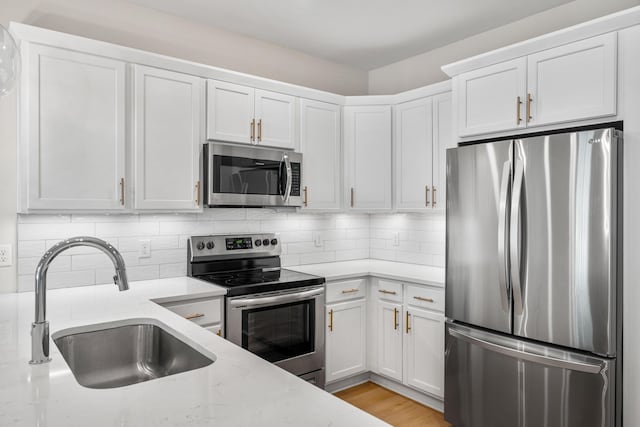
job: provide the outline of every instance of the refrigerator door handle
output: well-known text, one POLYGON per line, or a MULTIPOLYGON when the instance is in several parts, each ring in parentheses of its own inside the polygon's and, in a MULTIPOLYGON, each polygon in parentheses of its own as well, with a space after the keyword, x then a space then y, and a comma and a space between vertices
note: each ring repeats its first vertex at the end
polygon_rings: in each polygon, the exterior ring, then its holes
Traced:
POLYGON ((509 310, 509 299, 508 261, 506 248, 507 248, 509 236, 508 227, 508 220, 509 210, 507 204, 510 193, 511 171, 511 161, 505 161, 503 167, 502 178, 501 183, 499 201, 498 247, 499 273, 499 283, 501 291, 502 305, 504 312, 509 310))
POLYGON ((448 328, 449 333, 452 337, 457 338, 482 348, 514 358, 528 361, 542 365, 583 372, 593 374, 599 374, 605 367, 603 363, 591 363, 584 361, 577 361, 567 360, 515 349, 481 339, 467 334, 459 330, 448 328))
POLYGON ((519 222, 523 181, 524 175, 524 166, 522 160, 516 160, 512 193, 510 218, 509 243, 510 259, 511 281, 515 306, 514 309, 517 314, 523 314, 523 298, 521 285, 520 250, 521 245, 520 238, 519 222))

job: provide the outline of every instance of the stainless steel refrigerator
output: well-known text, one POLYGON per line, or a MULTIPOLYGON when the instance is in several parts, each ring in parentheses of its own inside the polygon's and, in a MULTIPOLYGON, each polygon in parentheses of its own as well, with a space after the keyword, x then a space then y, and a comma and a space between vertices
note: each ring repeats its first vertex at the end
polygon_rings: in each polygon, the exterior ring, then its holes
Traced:
POLYGON ((445 418, 455 427, 610 427, 620 426, 621 354, 621 197, 622 191, 621 168, 622 132, 610 128, 469 145, 447 150, 447 197, 445 402, 445 418))

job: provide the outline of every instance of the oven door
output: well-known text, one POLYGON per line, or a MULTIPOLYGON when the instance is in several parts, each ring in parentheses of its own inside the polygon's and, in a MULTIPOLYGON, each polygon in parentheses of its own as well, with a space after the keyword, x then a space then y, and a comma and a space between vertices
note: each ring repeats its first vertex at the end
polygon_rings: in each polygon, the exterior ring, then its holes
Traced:
POLYGON ((300 194, 302 155, 298 153, 271 149, 232 146, 212 143, 207 143, 204 148, 205 170, 207 174, 205 181, 205 193, 208 206, 302 206, 302 198, 300 194))
POLYGON ((315 286, 284 291, 228 298, 226 302, 227 312, 226 336, 228 340, 296 375, 302 375, 324 368, 324 317, 323 313, 324 295, 324 286, 315 286))

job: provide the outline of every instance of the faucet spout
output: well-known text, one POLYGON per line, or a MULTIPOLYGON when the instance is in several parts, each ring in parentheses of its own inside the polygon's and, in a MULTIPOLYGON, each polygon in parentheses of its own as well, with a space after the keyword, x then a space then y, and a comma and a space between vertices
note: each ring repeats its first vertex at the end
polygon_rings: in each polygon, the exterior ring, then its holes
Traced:
POLYGON ((128 290, 129 287, 124 260, 117 249, 105 241, 94 237, 80 236, 61 241, 49 249, 43 256, 37 266, 35 276, 35 320, 32 324, 31 334, 32 338, 32 358, 29 363, 34 364, 46 363, 50 361, 49 352, 49 323, 46 319, 46 276, 50 263, 61 253, 70 248, 78 246, 86 246, 98 249, 105 253, 111 260, 114 265, 116 272, 114 280, 120 291, 128 290))

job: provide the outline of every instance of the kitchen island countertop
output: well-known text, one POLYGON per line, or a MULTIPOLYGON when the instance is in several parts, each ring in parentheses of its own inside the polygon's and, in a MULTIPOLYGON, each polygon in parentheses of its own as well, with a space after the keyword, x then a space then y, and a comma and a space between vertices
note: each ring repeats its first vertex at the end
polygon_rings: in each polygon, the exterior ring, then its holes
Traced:
POLYGON ((184 341, 215 355, 216 361, 207 367, 119 388, 107 389, 90 389, 79 385, 56 346, 51 342, 51 363, 33 366, 28 364, 30 357, 30 328, 34 313, 34 294, 30 292, 0 295, 0 425, 7 426, 200 426, 211 425, 228 427, 239 426, 383 426, 387 424, 227 341, 151 301, 156 300, 169 301, 225 295, 225 289, 189 277, 132 282, 130 291, 119 292, 113 284, 50 290, 47 296, 47 313, 52 335, 66 328, 132 319, 152 319, 179 334, 184 341))

